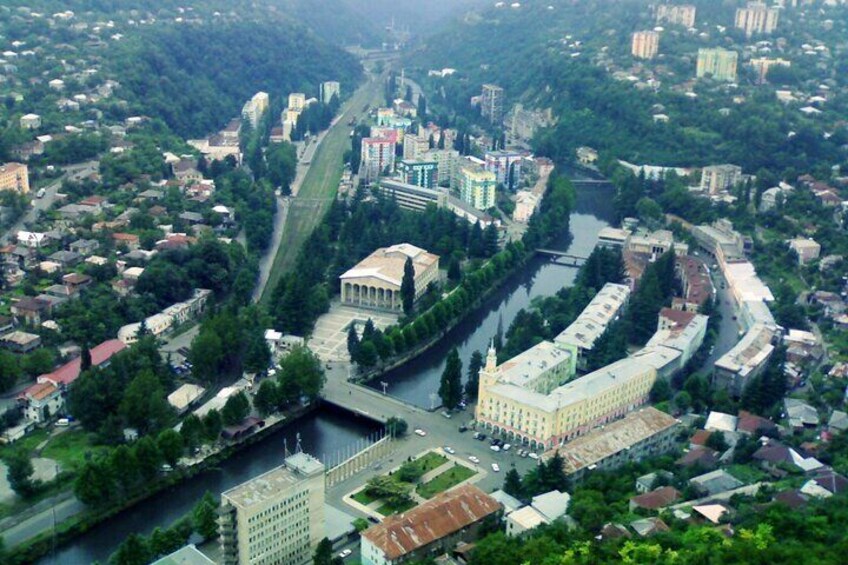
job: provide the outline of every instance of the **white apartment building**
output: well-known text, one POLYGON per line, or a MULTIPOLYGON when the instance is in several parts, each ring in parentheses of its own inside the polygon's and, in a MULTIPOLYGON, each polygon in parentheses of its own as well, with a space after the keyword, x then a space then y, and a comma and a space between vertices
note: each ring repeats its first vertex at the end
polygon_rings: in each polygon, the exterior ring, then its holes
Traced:
POLYGON ((319 460, 303 452, 286 457, 283 465, 222 493, 219 523, 220 539, 224 565, 297 565, 311 563, 313 550, 324 536, 325 467, 319 460))
POLYGON ((324 104, 329 104, 332 100, 333 96, 340 97, 340 83, 336 81, 327 81, 320 84, 320 101, 324 104))
POLYGON ((659 33, 655 31, 640 31, 633 33, 632 38, 631 53, 633 57, 641 59, 652 59, 658 54, 659 37, 659 33))
POLYGON ((264 92, 258 92, 243 106, 242 113, 243 119, 249 121, 254 129, 258 126, 259 122, 264 114, 268 110, 269 104, 269 95, 264 92))
POLYGON ((777 26, 779 17, 779 9, 775 7, 768 7, 764 2, 749 2, 746 8, 737 8, 735 18, 735 27, 744 31, 748 37, 757 34, 769 34, 773 32, 777 26))
POLYGON ((700 186, 701 190, 705 191, 712 194, 732 188, 742 180, 742 170, 739 166, 728 164, 703 167, 700 186))

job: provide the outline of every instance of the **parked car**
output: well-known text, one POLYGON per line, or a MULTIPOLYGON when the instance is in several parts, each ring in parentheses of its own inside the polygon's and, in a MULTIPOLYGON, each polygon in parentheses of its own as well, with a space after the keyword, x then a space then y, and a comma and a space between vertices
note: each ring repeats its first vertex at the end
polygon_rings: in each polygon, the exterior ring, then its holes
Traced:
POLYGON ((497 463, 493 463, 492 462, 491 467, 494 472, 499 472, 500 470, 500 468, 498 464, 497 463))
POLYGON ((477 457, 472 455, 468 457, 469 461, 473 462, 471 463, 479 464, 480 462, 480 461, 477 457))
POLYGON ((423 429, 417 428, 419 429, 415 429, 414 432, 415 434, 421 437, 425 437, 427 435, 425 431, 423 429))
POLYGON ((448 411, 444 411, 440 414, 442 414, 442 416, 448 419, 451 419, 451 415, 448 411))
POLYGON ((466 432, 468 429, 469 428, 465 425, 461 425, 458 429, 459 432, 462 433, 466 432))
POLYGON ((344 549, 344 550, 340 552, 338 556, 343 559, 346 558, 352 554, 352 550, 350 549, 344 549))
POLYGON ((532 459, 537 460, 539 459, 539 455, 534 452, 530 452, 528 456, 532 459))
POLYGON ((456 453, 456 451, 452 448, 448 446, 446 446, 443 448, 445 452, 452 455, 456 453))
POLYGON ((500 446, 496 445, 492 445, 491 447, 490 445, 490 449, 495 452, 500 452, 501 450, 500 446))
POLYGON ((509 451, 511 448, 511 444, 505 444, 502 446, 502 450, 505 451, 509 451))
POLYGON ((480 441, 485 441, 487 438, 486 434, 479 434, 479 437, 476 438, 480 441))

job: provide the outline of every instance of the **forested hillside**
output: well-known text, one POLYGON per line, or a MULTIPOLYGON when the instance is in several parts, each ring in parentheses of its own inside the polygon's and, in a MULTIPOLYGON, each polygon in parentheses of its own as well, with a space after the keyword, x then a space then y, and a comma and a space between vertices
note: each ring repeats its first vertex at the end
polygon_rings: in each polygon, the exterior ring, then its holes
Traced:
POLYGON ((264 90, 276 96, 299 90, 315 97, 320 81, 338 80, 349 89, 360 77, 360 65, 351 55, 319 39, 304 29, 278 24, 235 24, 192 27, 169 27, 147 30, 116 48, 117 52, 110 59, 113 73, 121 84, 121 94, 129 101, 129 113, 152 115, 161 118, 178 134, 188 137, 204 135, 220 127, 240 111, 241 105, 257 91, 264 90))

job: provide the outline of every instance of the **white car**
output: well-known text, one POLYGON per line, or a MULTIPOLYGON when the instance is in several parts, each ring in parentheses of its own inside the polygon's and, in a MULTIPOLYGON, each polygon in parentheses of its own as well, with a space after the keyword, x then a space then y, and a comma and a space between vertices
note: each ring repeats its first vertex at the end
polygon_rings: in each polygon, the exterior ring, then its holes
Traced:
POLYGON ((480 463, 480 461, 477 457, 472 455, 467 458, 473 463, 478 464, 480 463))
POLYGON ((538 454, 534 452, 530 452, 529 455, 530 458, 536 460, 540 459, 538 454))
POLYGON ((509 451, 511 448, 511 444, 505 444, 502 446, 502 450, 505 451, 509 451))
POLYGON ((423 429, 417 428, 419 429, 415 429, 414 432, 415 434, 421 437, 425 437, 427 435, 425 431, 423 429))
POLYGON ((500 468, 498 464, 496 463, 492 463, 491 466, 493 472, 499 472, 500 470, 500 468))
POLYGON ((344 550, 340 552, 338 556, 343 559, 351 555, 353 550, 349 549, 344 549, 344 550))
POLYGON ((456 453, 454 449, 448 446, 445 446, 444 449, 445 452, 452 455, 456 453))
POLYGON ((501 450, 500 446, 496 445, 493 445, 489 448, 493 451, 496 452, 500 452, 501 450))

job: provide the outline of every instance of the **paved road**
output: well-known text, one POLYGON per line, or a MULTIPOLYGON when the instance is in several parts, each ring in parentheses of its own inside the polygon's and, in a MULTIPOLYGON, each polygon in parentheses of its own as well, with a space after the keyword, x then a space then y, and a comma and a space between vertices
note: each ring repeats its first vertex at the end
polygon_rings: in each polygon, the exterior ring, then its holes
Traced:
POLYGON ((13 225, 5 232, 0 240, 1 243, 8 243, 14 239, 18 231, 24 230, 26 226, 34 223, 37 219, 40 213, 50 208, 55 201, 58 191, 61 187, 63 180, 79 180, 93 173, 97 172, 99 165, 99 161, 88 161, 81 163, 68 166, 64 168, 65 173, 48 186, 43 187, 45 190, 45 194, 41 199, 37 198, 33 195, 32 205, 28 211, 13 225))
POLYGON ((73 497, 57 503, 55 507, 50 507, 45 509, 16 525, 3 531, 2 536, 3 541, 7 547, 13 547, 40 533, 51 530, 54 524, 54 510, 55 512, 55 523, 57 524, 83 511, 86 506, 73 497))

